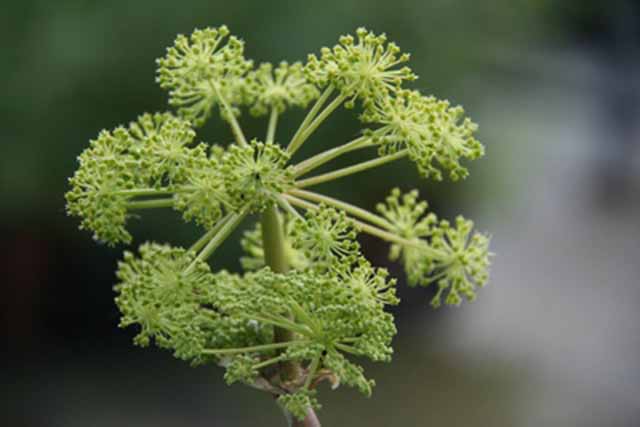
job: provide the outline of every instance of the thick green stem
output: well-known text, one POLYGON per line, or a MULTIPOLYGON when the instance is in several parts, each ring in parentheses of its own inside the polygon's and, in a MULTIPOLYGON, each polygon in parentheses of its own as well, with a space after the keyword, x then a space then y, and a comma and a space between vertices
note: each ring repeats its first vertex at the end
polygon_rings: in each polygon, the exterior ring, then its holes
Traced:
MULTIPOLYGON (((281 273, 286 273, 289 269, 289 262, 286 255, 283 224, 276 205, 272 205, 263 212, 261 220, 263 246, 265 262, 274 272, 281 273)), ((320 427, 320 423, 313 409, 309 407, 309 412, 303 421, 298 421, 285 410, 285 414, 289 427, 320 427)), ((289 361, 281 364, 282 372, 284 381, 294 381, 300 378, 302 374, 301 366, 295 362, 289 361)), ((292 331, 276 327, 275 330, 275 344, 284 343, 295 340, 295 335, 292 331)))
POLYGON ((280 215, 275 205, 271 205, 262 214, 261 222, 265 262, 275 273, 286 273, 289 269, 289 264, 286 255, 284 243, 284 232, 280 215))
MULTIPOLYGON (((289 263, 286 255, 283 225, 276 205, 271 205, 262 214, 261 222, 264 256, 266 264, 276 273, 286 273, 289 269, 289 263)), ((289 362, 283 364, 283 368, 285 380, 293 380, 299 377, 300 373, 300 368, 296 363, 289 362)), ((275 339, 276 343, 290 341, 295 340, 295 335, 292 331, 277 327, 275 329, 275 339)))
POLYGON ((268 126, 266 139, 266 143, 273 143, 275 139, 275 135, 277 124, 278 116, 279 114, 277 109, 273 107, 271 112, 268 126))
POLYGON ((373 168, 399 159, 408 155, 408 151, 405 149, 393 154, 384 156, 379 158, 364 162, 327 173, 315 176, 314 177, 302 180, 296 182, 296 187, 302 188, 334 180, 346 176, 373 168))

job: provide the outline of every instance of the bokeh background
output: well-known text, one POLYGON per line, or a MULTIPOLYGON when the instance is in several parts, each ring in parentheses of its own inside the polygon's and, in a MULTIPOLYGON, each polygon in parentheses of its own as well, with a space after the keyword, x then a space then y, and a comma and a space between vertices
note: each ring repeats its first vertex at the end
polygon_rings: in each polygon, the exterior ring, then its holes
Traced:
MULTIPOLYGON (((406 189, 416 185, 437 213, 446 218, 462 213, 493 235, 492 281, 473 304, 433 311, 428 305, 431 290, 407 288, 399 270, 402 305, 397 311, 398 334, 393 364, 366 366, 379 385, 370 400, 345 389, 323 392, 321 418, 325 426, 640 426, 640 97, 640 6, 637 1, 467 0, 320 1, 116 0, 3 0, 0 15, 0 242, 2 352, 0 356, 0 426, 282 426, 281 413, 268 397, 250 389, 224 386, 221 371, 211 367, 190 368, 157 348, 141 349, 131 346, 132 330, 117 329, 118 314, 113 302, 114 269, 123 249, 98 246, 65 215, 63 196, 76 165, 75 158, 100 129, 127 123, 144 111, 166 110, 166 96, 154 82, 155 61, 178 33, 189 33, 195 27, 226 24, 247 43, 247 56, 258 61, 300 60, 361 25, 385 33, 413 56, 412 67, 421 78, 414 87, 460 104, 481 125, 479 135, 488 148, 486 157, 470 165, 471 178, 462 183, 419 181, 412 167, 403 162, 326 186, 326 191, 370 208, 396 184, 406 189)), ((166 213, 132 223, 138 242, 149 239, 187 244, 199 231, 180 223, 176 214, 166 213)), ((311 152, 345 140, 359 131, 354 112, 340 111, 308 145, 311 152)), ((215 267, 238 269, 239 244, 232 238, 215 256, 215 267)), ((201 140, 226 143, 231 137, 224 126, 214 123, 201 130, 201 140)), ((364 239, 368 257, 385 265, 386 248, 375 240, 364 239)), ((302 114, 294 111, 284 119, 279 135, 289 136, 302 114)), ((264 133, 264 123, 244 118, 249 135, 264 133)))

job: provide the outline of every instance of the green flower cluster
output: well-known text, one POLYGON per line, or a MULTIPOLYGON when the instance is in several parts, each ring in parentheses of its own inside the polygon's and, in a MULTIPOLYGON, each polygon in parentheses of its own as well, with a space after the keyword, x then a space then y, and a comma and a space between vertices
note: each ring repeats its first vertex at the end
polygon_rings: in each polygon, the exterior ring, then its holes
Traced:
POLYGON ((307 81, 303 72, 303 64, 299 62, 291 64, 282 61, 275 70, 271 63, 263 63, 254 71, 250 72, 247 77, 247 89, 249 96, 250 112, 257 117, 267 114, 274 109, 280 114, 290 107, 305 107, 320 95, 316 86, 307 81))
POLYGON ((342 36, 336 46, 331 49, 327 48, 322 48, 320 59, 314 55, 309 55, 306 70, 309 80, 320 86, 333 85, 346 97, 350 99, 346 107, 352 107, 356 98, 360 98, 365 105, 370 105, 379 100, 388 97, 390 93, 398 90, 403 82, 417 79, 416 75, 407 67, 398 68, 398 65, 407 62, 411 56, 407 53, 401 54, 398 46, 393 43, 387 43, 386 35, 376 35, 362 27, 356 31, 357 41, 350 35, 342 36))
POLYGON ((118 127, 113 132, 103 131, 78 158, 80 166, 69 181, 72 188, 66 195, 68 213, 82 218, 81 228, 93 231, 95 239, 112 245, 119 242, 131 242, 131 236, 125 228, 130 209, 140 206, 131 201, 133 197, 172 191, 187 181, 189 173, 198 167, 206 150, 203 144, 191 147, 195 135, 188 122, 166 113, 153 115, 144 114, 126 128, 118 127))
POLYGON ((404 195, 396 187, 386 199, 386 203, 377 205, 378 211, 392 224, 396 233, 404 238, 404 242, 391 244, 390 257, 393 260, 401 259, 411 285, 427 285, 437 282, 438 290, 430 304, 435 308, 440 306, 445 293, 445 304, 458 306, 462 301, 462 295, 471 301, 475 299, 476 287, 483 287, 488 281, 488 269, 490 264, 489 237, 481 233, 473 232, 473 222, 458 215, 453 228, 447 220, 438 221, 433 213, 425 214, 427 203, 418 201, 418 192, 414 190, 404 195))
POLYGON ((468 176, 468 170, 459 163, 460 158, 476 159, 484 155, 484 148, 473 136, 478 126, 465 116, 462 107, 450 107, 448 102, 425 96, 416 91, 408 91, 404 90, 397 93, 395 98, 383 98, 362 114, 361 119, 366 123, 375 123, 381 125, 374 130, 368 129, 364 133, 378 146, 381 155, 391 154, 406 148, 410 159, 416 163, 419 171, 425 177, 430 177, 436 180, 442 180, 442 172, 436 165, 448 170, 450 176, 454 181, 468 176))
MULTIPOLYGON (((282 404, 295 414, 314 404, 311 385, 322 379, 323 372, 329 371, 341 383, 355 387, 368 396, 374 383, 364 377, 362 368, 347 359, 344 354, 366 357, 375 361, 389 361, 392 353, 391 340, 396 332, 392 315, 385 311, 385 306, 397 304, 393 280, 388 280, 386 271, 374 268, 362 258, 353 269, 338 266, 340 259, 334 259, 335 264, 322 271, 312 268, 280 274, 265 268, 239 276, 225 272, 212 273, 207 264, 194 257, 194 253, 164 245, 146 244, 140 248, 140 258, 128 252, 118 268, 117 303, 123 315, 121 326, 138 324, 141 329, 134 342, 145 347, 152 338, 159 347, 172 349, 177 357, 197 363, 213 360, 228 370, 225 376, 228 383, 240 382, 256 385, 267 383, 280 390, 282 404), (272 366, 288 361, 294 361, 307 366, 304 377, 295 382, 273 377, 272 366), (271 344, 275 327, 290 331, 297 338, 281 344, 271 344), (341 275, 332 273, 339 268, 341 275)), ((344 220, 336 213, 334 223, 344 220)))
POLYGON ((228 37, 230 32, 225 25, 218 28, 209 28, 194 31, 190 37, 179 35, 173 46, 168 48, 166 56, 157 60, 158 68, 157 81, 162 88, 169 90, 169 104, 176 107, 180 115, 198 126, 202 125, 210 116, 213 107, 219 104, 223 107, 223 117, 229 119, 228 114, 239 114, 239 110, 233 107, 244 102, 244 76, 252 67, 252 62, 244 58, 244 42, 233 36, 228 37))
POLYGON ((223 184, 229 195, 230 203, 237 209, 246 204, 250 203, 254 212, 259 212, 265 209, 267 205, 273 202, 277 196, 293 186, 293 177, 291 169, 285 166, 290 156, 278 146, 272 143, 262 143, 254 139, 249 146, 241 147, 234 145, 230 146, 222 160, 219 170, 223 184))
POLYGON ((79 158, 80 167, 70 181, 72 188, 66 195, 68 212, 83 219, 81 228, 92 230, 96 239, 112 245, 119 242, 130 243, 131 237, 125 226, 131 210, 162 206, 172 207, 183 212, 183 217, 211 229, 226 212, 233 212, 248 204, 253 212, 260 212, 280 194, 293 184, 291 169, 285 167, 289 155, 272 142, 265 144, 256 140, 243 147, 232 145, 226 150, 214 145, 208 152, 206 144, 189 147, 195 137, 187 122, 167 114, 145 115, 127 129, 118 127, 114 132, 104 131, 79 158), (171 196, 165 199, 154 200, 134 198, 163 194, 171 196))
POLYGON ((203 352, 207 348, 225 348, 231 346, 265 343, 272 339, 273 330, 270 326, 250 322, 246 319, 228 316, 219 310, 219 301, 225 297, 218 291, 237 278, 223 271, 214 276, 206 263, 194 259, 194 254, 179 248, 152 243, 145 243, 140 248, 139 258, 130 252, 125 252, 123 261, 119 263, 117 274, 119 282, 115 287, 117 293, 116 302, 122 314, 120 326, 138 325, 140 329, 133 342, 141 346, 148 346, 152 338, 159 347, 173 350, 176 357, 198 364, 212 359, 203 352), (187 269, 195 261, 194 268, 187 269))
POLYGON ((445 170, 454 181, 469 174, 460 161, 482 157, 484 149, 474 136, 477 127, 460 108, 402 87, 417 77, 405 64, 410 57, 383 36, 361 28, 353 35, 342 36, 335 48, 322 48, 320 58, 310 54, 307 63, 254 64, 244 57, 244 44, 224 27, 196 30, 189 36, 180 35, 158 62, 157 82, 169 92, 169 104, 177 108, 175 113, 144 114, 128 126, 102 132, 78 158, 79 166, 70 181, 71 189, 66 195, 68 213, 81 219, 80 228, 91 230, 95 239, 111 244, 132 242, 126 221, 142 210, 171 207, 206 230, 189 249, 154 243, 142 244, 137 255, 127 251, 117 270, 116 302, 122 314, 121 327, 137 325, 136 345, 147 346, 152 342, 191 364, 213 363, 225 368, 225 379, 229 384, 239 382, 271 393, 288 412, 301 419, 319 405, 316 386, 323 381, 352 386, 368 396, 374 384, 352 358, 363 357, 375 361, 390 361, 396 328, 387 307, 398 304, 394 278, 366 260, 355 237, 364 232, 390 243, 390 259, 402 262, 411 286, 437 284, 432 306, 459 305, 463 298, 474 300, 477 288, 487 284, 490 257, 488 236, 474 231, 472 222, 458 216, 454 224, 436 219, 415 191, 403 194, 397 188, 377 208, 378 214, 329 196, 309 191, 308 187, 340 178, 406 157, 415 162, 422 176, 441 180, 445 170), (354 107, 357 99, 362 105, 361 121, 369 127, 356 139, 293 164, 295 153, 339 106, 354 107), (207 260, 244 221, 257 213, 261 218, 242 238, 244 274, 212 271, 207 260), (225 146, 196 143, 195 127, 202 126, 217 106, 235 141, 225 146), (306 174, 344 154, 371 148, 375 158, 308 178, 306 174), (283 144, 277 128, 281 115, 288 109, 311 105, 296 132, 283 144), (238 120, 243 106, 256 116, 269 115, 265 138, 247 138, 238 120))
POLYGON ((332 270, 338 271, 344 268, 348 268, 357 261, 360 254, 360 248, 355 238, 357 233, 352 224, 347 218, 345 212, 320 205, 320 208, 309 212, 306 218, 298 218, 291 232, 292 244, 293 248, 303 253, 313 267, 319 270, 332 270))

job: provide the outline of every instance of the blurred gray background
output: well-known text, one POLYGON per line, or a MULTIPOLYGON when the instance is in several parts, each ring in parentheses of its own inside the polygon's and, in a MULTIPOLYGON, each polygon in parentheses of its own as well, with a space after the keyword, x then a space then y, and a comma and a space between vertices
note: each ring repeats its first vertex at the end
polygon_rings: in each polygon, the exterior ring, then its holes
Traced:
MULTIPOLYGON (((0 357, 0 426, 284 426, 278 408, 264 394, 238 386, 225 387, 220 370, 210 367, 191 368, 162 351, 131 346, 132 330, 120 330, 112 290, 115 265, 123 250, 96 246, 86 232, 77 231, 77 220, 65 216, 63 194, 76 165, 75 158, 99 130, 130 122, 141 112, 167 109, 165 95, 154 82, 154 62, 179 33, 189 33, 196 27, 227 25, 247 42, 247 56, 258 61, 300 60, 361 25, 385 33, 413 56, 411 67, 420 77, 415 87, 463 106, 480 125, 479 138, 487 145, 486 157, 470 165, 471 178, 461 183, 418 181, 413 168, 403 163, 359 175, 324 189, 369 208, 386 195, 394 180, 405 189, 416 185, 438 215, 450 218, 461 212, 493 235, 492 281, 473 304, 433 311, 428 305, 431 290, 406 288, 401 270, 388 265, 398 276, 402 306, 396 311, 399 330, 393 364, 365 366, 378 385, 370 400, 350 390, 322 391, 321 419, 326 426, 640 426, 640 191, 640 5, 637 1, 453 0, 369 2, 361 1, 156 1, 4 0, 0 17, 0 211, 2 290, 0 322, 5 345, 0 357)), ((180 223, 176 214, 169 213, 133 222, 138 242, 150 238, 184 244, 196 238, 198 230, 180 223)), ((314 152, 358 133, 354 112, 340 111, 305 148, 314 152)), ((232 238, 215 259, 215 267, 238 268, 239 243, 232 238)), ((212 122, 198 136, 209 142, 226 142, 231 138, 225 126, 212 122)), ((386 265, 386 248, 375 240, 363 239, 368 257, 386 265)), ((282 119, 281 135, 290 135, 303 115, 295 111, 282 119)), ((264 123, 243 117, 249 134, 263 133, 264 123)))

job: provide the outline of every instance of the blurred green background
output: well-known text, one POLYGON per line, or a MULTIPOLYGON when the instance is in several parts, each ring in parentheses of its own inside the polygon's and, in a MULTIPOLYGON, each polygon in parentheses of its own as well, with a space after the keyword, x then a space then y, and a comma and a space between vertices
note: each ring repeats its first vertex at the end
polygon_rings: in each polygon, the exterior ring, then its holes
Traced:
MULTIPOLYGON (((76 166, 76 157, 100 130, 129 122, 143 112, 167 110, 166 96, 154 82, 155 62, 177 35, 199 27, 225 25, 246 41, 247 57, 259 61, 301 60, 361 25, 383 33, 413 55, 411 65, 420 78, 413 87, 462 105, 480 126, 480 138, 487 146, 487 157, 470 165, 471 178, 461 183, 420 181, 408 163, 389 166, 326 186, 326 191, 370 208, 395 185, 419 188, 435 212, 446 218, 462 213, 493 234, 493 279, 474 304, 434 312, 428 305, 430 290, 406 288, 401 270, 388 265, 400 279, 401 306, 397 311, 396 357, 390 365, 366 365, 378 384, 372 399, 364 398, 349 390, 323 391, 320 417, 325 426, 604 426, 635 426, 640 421, 640 316, 636 308, 640 295, 640 6, 633 0, 594 1, 510 0, 357 1, 157 1, 4 0, 0 17, 0 204, 3 350, 1 358, 0 426, 281 426, 281 414, 269 398, 247 388, 223 386, 220 370, 210 367, 190 368, 161 350, 133 348, 131 330, 117 329, 118 314, 113 302, 114 269, 123 249, 98 246, 65 215, 63 194, 76 166)), ((199 231, 180 222, 177 214, 169 213, 132 222, 135 237, 188 244, 199 231)), ((345 141, 360 130, 353 111, 341 110, 305 148, 307 153, 345 141)), ((215 267, 238 268, 239 243, 231 238, 215 258, 215 267)), ((211 123, 198 136, 204 141, 224 143, 232 138, 221 123, 211 123)), ((369 258, 386 265, 386 248, 375 240, 363 239, 369 258)), ((279 135, 289 136, 303 115, 298 111, 283 117, 279 135)), ((265 124, 245 116, 242 121, 249 135, 263 135, 265 124)))

